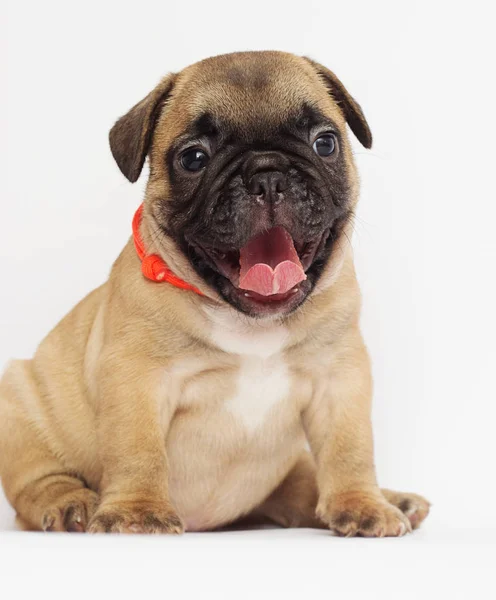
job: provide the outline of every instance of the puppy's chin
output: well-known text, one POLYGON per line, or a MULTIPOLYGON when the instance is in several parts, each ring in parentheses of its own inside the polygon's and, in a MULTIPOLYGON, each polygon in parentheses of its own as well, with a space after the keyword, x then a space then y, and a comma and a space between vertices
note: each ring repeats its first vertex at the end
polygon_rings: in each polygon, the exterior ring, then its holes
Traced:
POLYGON ((290 258, 284 255, 284 249, 280 245, 271 247, 270 237, 281 238, 281 232, 269 231, 263 234, 263 241, 249 240, 244 248, 236 249, 220 249, 206 246, 191 240, 185 243, 187 247, 186 252, 197 273, 221 295, 223 299, 237 310, 253 318, 267 318, 288 315, 302 305, 310 294, 329 260, 340 226, 336 225, 326 229, 312 239, 298 242, 293 240, 286 231, 284 235, 290 238, 288 253, 291 252, 290 258), (259 252, 254 244, 265 245, 259 252), (278 271, 282 272, 281 277, 277 277, 278 271))
POLYGON ((290 313, 297 309, 305 300, 310 293, 313 286, 307 279, 284 293, 264 296, 252 291, 246 291, 228 284, 222 295, 227 301, 239 311, 249 316, 259 318, 266 318, 285 315, 290 313))

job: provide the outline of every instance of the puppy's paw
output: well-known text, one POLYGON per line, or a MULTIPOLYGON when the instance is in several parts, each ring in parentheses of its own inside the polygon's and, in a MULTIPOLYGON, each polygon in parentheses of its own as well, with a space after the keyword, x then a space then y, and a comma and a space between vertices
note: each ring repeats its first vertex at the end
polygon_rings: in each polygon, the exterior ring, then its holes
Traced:
POLYGON ((89 524, 88 533, 117 533, 152 534, 179 534, 184 532, 184 526, 180 518, 171 507, 167 505, 145 502, 119 502, 101 506, 89 524))
POLYGON ((98 504, 99 498, 97 494, 91 490, 84 488, 62 495, 44 514, 42 520, 42 530, 49 532, 82 532, 86 531, 88 523, 95 512, 98 504))
POLYGON ((332 496, 329 500, 319 502, 317 509, 317 516, 332 530, 339 535, 348 537, 355 536, 370 537, 401 536, 411 531, 412 527, 409 520, 398 508, 387 502, 381 494, 361 491, 353 491, 332 496))
POLYGON ((394 491, 382 489, 381 491, 388 502, 400 509, 408 518, 413 529, 417 529, 429 513, 430 508, 430 504, 426 499, 419 495, 411 493, 394 492, 394 491))

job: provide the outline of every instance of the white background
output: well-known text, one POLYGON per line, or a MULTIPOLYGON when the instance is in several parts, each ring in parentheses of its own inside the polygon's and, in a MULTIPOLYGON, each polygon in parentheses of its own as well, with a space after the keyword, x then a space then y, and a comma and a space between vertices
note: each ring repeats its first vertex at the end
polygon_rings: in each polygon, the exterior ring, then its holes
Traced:
MULTIPOLYGON (((103 539, 20 533, 0 534, 0 553, 10 557, 10 566, 0 562, 0 580, 30 571, 19 581, 53 593, 55 580, 72 591, 84 589, 86 578, 100 589, 149 592, 162 581, 159 590, 201 590, 203 597, 254 594, 350 594, 367 590, 368 597, 429 597, 491 597, 488 567, 496 533, 495 435, 496 299, 496 195, 494 190, 495 138, 494 19, 488 2, 289 1, 92 1, 3 1, 0 96, 1 107, 0 369, 10 357, 30 357, 43 336, 81 297, 105 280, 111 264, 129 236, 132 215, 142 198, 145 177, 132 187, 120 174, 108 150, 107 133, 113 123, 156 84, 162 75, 207 56, 236 50, 272 48, 308 55, 334 70, 362 105, 375 137, 371 152, 355 145, 363 188, 354 241, 358 271, 364 297, 363 329, 373 360, 375 378, 374 421, 378 473, 381 485, 424 493, 434 504, 424 529, 407 540, 338 540, 322 533, 269 531, 186 535, 180 540, 103 539)), ((0 499, 0 528, 13 529, 12 512, 0 499)))

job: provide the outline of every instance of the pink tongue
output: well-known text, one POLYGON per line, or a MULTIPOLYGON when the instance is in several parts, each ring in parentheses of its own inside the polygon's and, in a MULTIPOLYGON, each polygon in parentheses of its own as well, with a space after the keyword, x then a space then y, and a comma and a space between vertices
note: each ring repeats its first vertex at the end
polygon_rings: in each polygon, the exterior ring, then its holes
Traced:
POLYGON ((240 251, 240 273, 239 288, 252 291, 264 296, 286 293, 301 281, 305 280, 306 276, 294 246, 292 238, 284 228, 278 226, 251 239, 240 251))

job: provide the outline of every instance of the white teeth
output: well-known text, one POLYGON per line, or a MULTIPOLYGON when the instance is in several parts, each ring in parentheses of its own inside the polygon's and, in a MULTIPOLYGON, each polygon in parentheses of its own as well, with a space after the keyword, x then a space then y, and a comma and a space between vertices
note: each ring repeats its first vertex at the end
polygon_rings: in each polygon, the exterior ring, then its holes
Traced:
POLYGON ((299 288, 296 288, 292 290, 291 293, 293 294, 298 292, 299 290, 299 288))
POLYGON ((247 292, 245 292, 244 295, 245 297, 250 298, 252 297, 251 294, 250 294, 247 292))

